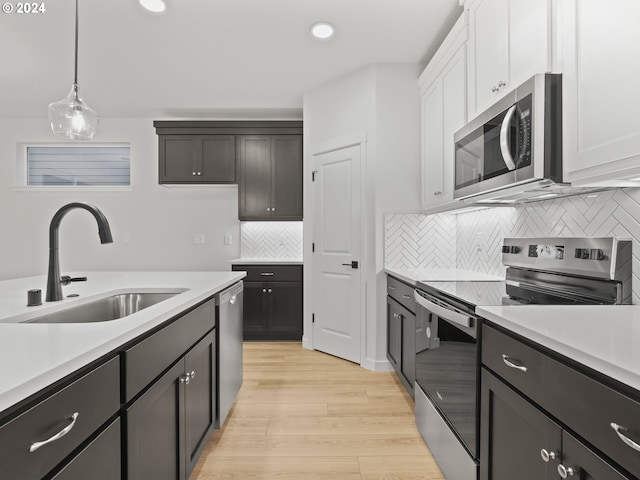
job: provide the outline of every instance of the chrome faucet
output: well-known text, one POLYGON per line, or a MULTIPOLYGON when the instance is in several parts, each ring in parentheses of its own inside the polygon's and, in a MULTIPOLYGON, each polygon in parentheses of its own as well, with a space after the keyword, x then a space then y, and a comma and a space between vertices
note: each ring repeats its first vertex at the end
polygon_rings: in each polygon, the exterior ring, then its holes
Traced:
POLYGON ((62 289, 62 284, 66 284, 70 281, 79 280, 77 281, 86 280, 86 277, 75 279, 60 276, 58 246, 58 231, 62 218, 70 211, 78 208, 87 210, 93 215, 98 224, 98 233, 102 244, 113 242, 110 227, 106 218, 102 212, 94 206, 83 202, 74 202, 63 206, 55 213, 51 221, 49 232, 49 259, 46 298, 47 302, 63 300, 62 289))

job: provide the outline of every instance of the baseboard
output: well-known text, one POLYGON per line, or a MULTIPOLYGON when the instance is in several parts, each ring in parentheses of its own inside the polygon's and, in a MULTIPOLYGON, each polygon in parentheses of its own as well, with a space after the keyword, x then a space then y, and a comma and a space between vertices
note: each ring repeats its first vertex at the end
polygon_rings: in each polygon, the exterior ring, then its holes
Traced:
POLYGON ((302 340, 302 347, 306 349, 313 350, 312 342, 310 338, 306 336, 303 335, 302 340))
POLYGON ((369 370, 374 371, 380 372, 385 371, 393 371, 394 369, 388 360, 384 360, 378 361, 370 359, 365 359, 361 364, 362 367, 369 370))

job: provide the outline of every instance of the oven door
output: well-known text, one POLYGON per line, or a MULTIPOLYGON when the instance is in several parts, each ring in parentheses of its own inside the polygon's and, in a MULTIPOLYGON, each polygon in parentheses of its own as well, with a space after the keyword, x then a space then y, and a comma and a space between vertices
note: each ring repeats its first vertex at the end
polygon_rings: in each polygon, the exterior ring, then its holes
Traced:
POLYGON ((473 458, 478 459, 478 411, 479 351, 478 344, 479 318, 462 311, 433 296, 416 289, 415 293, 418 322, 424 324, 429 348, 416 353, 416 382, 427 395, 440 414, 473 458))

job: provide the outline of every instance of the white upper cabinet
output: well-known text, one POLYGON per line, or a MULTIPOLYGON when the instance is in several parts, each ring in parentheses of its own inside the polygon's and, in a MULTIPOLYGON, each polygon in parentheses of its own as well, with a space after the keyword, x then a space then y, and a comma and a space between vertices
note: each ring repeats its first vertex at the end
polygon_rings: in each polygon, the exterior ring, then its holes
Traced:
POLYGON ((640 0, 562 0, 563 107, 563 130, 564 144, 563 157, 564 179, 575 185, 625 185, 625 181, 630 179, 638 181, 640 173, 640 94, 638 83, 640 76, 640 29, 637 24, 640 17, 640 0))
POLYGON ((465 7, 468 11, 469 20, 468 71, 468 115, 470 120, 481 113, 503 96, 535 74, 550 72, 553 66, 552 45, 552 0, 470 0, 465 7))
POLYGON ((466 48, 467 32, 466 15, 463 15, 455 25, 419 79, 422 97, 422 210, 429 213, 455 208, 457 204, 453 199, 454 133, 466 124, 466 48))

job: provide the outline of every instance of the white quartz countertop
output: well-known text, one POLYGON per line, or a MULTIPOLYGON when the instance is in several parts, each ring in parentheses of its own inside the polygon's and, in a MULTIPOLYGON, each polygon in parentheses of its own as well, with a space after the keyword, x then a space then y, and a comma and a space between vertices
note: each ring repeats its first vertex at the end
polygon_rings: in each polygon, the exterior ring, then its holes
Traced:
POLYGON ((478 307, 475 312, 493 322, 576 361, 640 391, 640 306, 629 305, 611 306, 558 306, 544 305, 522 306, 508 306, 478 307))
POLYGON ((239 258, 231 260, 230 263, 240 265, 253 265, 251 264, 260 265, 303 265, 303 258, 266 258, 262 257, 260 258, 239 258))
POLYGON ((384 272, 415 286, 417 281, 498 281, 505 279, 498 276, 472 271, 460 269, 435 268, 423 269, 389 268, 385 267, 384 272))
POLYGON ((73 283, 63 287, 63 294, 78 293, 78 297, 65 299, 59 302, 44 302, 46 282, 45 276, 0 281, 0 413, 4 410, 141 335, 147 331, 242 279, 246 272, 84 272, 73 276, 87 276, 89 281, 73 283), (180 294, 121 319, 94 323, 57 324, 17 323, 125 291, 148 292, 172 291, 178 289, 187 289, 180 294), (34 307, 26 307, 28 289, 42 289, 43 305, 34 307))

